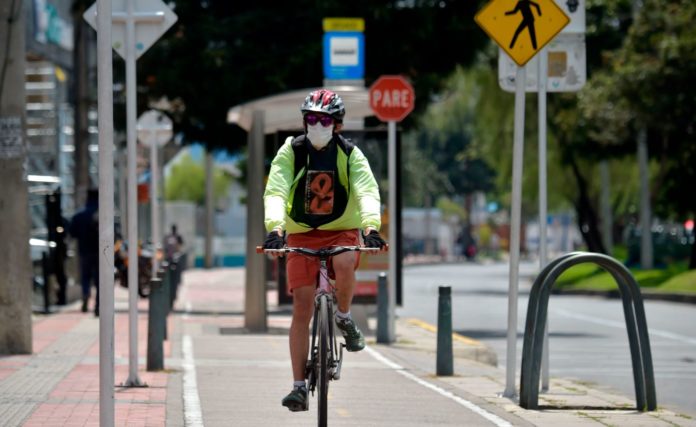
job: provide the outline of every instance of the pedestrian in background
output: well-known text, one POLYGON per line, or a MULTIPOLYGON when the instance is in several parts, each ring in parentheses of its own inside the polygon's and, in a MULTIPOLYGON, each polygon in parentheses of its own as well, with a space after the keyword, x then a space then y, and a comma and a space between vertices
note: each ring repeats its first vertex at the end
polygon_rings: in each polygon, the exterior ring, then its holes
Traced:
POLYGON ((98 191, 95 189, 90 189, 87 195, 87 199, 85 207, 74 215, 71 220, 69 228, 70 235, 78 241, 78 247, 80 270, 80 277, 82 289, 82 312, 87 312, 91 291, 91 286, 93 282, 96 287, 96 298, 94 310, 95 316, 99 316, 99 233, 98 210, 98 191))
POLYGON ((177 224, 171 224, 171 232, 165 238, 165 243, 164 247, 165 253, 165 259, 171 263, 174 259, 177 254, 181 251, 183 244, 183 238, 177 233, 177 224))

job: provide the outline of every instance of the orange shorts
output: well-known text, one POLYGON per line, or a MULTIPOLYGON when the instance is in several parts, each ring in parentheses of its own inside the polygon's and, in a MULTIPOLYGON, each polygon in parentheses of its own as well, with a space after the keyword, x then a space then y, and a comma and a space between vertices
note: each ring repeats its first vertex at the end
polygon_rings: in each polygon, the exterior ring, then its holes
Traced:
MULTIPOLYGON (((328 231, 315 229, 305 233, 289 234, 287 237, 287 245, 290 247, 303 247, 313 249, 318 249, 330 246, 355 246, 360 245, 359 234, 357 229, 341 231, 328 231)), ((315 286, 319 269, 319 259, 310 257, 295 253, 289 253, 286 261, 288 290, 291 292, 296 288, 304 286, 315 286)), ((360 252, 355 252, 355 269, 359 266, 360 252)), ((333 272, 331 266, 331 260, 329 260, 329 275, 333 279, 333 272)))

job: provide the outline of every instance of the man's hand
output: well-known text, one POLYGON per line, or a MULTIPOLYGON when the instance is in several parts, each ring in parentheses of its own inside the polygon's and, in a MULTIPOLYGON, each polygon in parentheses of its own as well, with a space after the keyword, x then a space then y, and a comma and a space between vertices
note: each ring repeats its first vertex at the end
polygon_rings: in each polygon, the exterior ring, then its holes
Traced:
MULTIPOLYGON (((278 229, 273 229, 267 236, 263 244, 263 249, 281 249, 285 247, 285 243, 282 230, 278 229)), ((282 254, 274 253, 270 253, 274 257, 282 256, 282 254)))
POLYGON ((386 246, 386 243, 380 235, 379 232, 369 227, 365 229, 365 233, 363 237, 365 247, 372 248, 378 248, 383 250, 386 246))

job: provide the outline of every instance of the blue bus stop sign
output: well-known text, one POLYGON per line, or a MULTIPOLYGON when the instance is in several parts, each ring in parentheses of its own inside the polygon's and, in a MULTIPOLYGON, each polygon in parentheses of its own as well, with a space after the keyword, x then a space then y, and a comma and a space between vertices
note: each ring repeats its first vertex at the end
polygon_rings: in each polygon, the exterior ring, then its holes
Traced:
POLYGON ((323 37, 323 52, 324 56, 323 61, 324 75, 325 79, 333 80, 362 79, 364 76, 364 34, 361 32, 326 32, 323 37))

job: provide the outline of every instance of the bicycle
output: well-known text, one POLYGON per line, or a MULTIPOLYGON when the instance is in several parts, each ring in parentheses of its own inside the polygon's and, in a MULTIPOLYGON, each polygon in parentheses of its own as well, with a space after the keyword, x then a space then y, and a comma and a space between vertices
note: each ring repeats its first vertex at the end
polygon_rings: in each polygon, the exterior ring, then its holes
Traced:
POLYGON ((281 249, 264 249, 259 246, 256 253, 285 254, 293 252, 311 257, 319 258, 320 265, 314 302, 314 314, 312 322, 312 327, 310 351, 305 372, 305 377, 308 381, 308 390, 314 397, 314 392, 317 391, 318 397, 318 426, 323 427, 327 425, 327 403, 329 380, 340 380, 344 344, 337 345, 334 320, 335 310, 335 290, 329 279, 328 270, 328 260, 332 257, 345 252, 379 252, 381 248, 370 248, 359 246, 338 246, 323 248, 316 250, 299 247, 288 247, 281 249))

